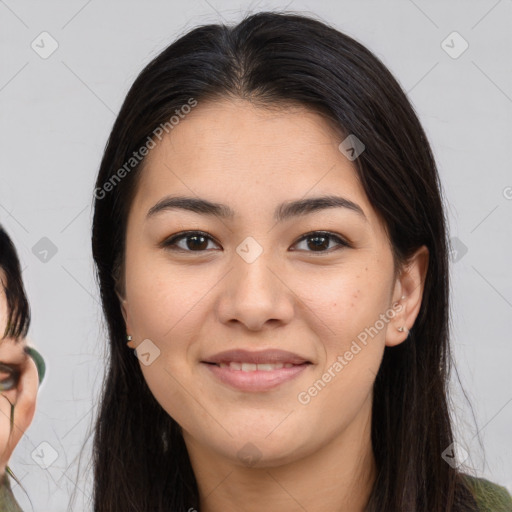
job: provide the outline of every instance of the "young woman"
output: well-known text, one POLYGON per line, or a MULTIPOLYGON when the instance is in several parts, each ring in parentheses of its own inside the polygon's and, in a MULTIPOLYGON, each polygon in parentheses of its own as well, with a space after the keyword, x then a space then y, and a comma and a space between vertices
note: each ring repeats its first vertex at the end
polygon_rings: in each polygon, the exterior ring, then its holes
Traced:
POLYGON ((17 512, 21 510, 12 492, 8 473, 17 481, 14 474, 7 465, 16 446, 31 423, 34 416, 38 387, 44 377, 45 365, 42 356, 33 348, 27 346, 25 339, 30 323, 30 310, 23 284, 20 265, 15 247, 4 229, 0 225, 0 330, 1 334, 0 341, 0 511, 5 512, 17 512))
POLYGON ((450 365, 447 234, 438 172, 427 138, 404 92, 384 65, 360 43, 317 20, 293 14, 263 12, 249 17, 234 27, 211 25, 195 28, 168 47, 142 70, 127 96, 111 132, 96 182, 92 245, 111 350, 94 439, 94 511, 306 511, 443 512, 485 510, 484 493, 504 510, 512 503, 504 488, 465 474, 455 459, 447 392, 450 365))

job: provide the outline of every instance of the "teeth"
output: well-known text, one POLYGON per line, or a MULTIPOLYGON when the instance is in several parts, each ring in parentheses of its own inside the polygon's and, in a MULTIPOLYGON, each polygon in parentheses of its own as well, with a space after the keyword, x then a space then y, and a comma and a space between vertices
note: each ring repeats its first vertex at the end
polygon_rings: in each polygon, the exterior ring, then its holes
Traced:
POLYGON ((230 362, 229 364, 223 363, 219 364, 220 368, 228 368, 228 367, 232 370, 238 370, 247 372, 256 371, 271 371, 283 368, 290 368, 294 366, 293 364, 289 363, 280 363, 274 364, 268 363, 260 364, 248 363, 230 362))
POLYGON ((263 371, 271 371, 277 369, 279 369, 283 367, 283 364, 258 364, 257 367, 258 370, 263 371))

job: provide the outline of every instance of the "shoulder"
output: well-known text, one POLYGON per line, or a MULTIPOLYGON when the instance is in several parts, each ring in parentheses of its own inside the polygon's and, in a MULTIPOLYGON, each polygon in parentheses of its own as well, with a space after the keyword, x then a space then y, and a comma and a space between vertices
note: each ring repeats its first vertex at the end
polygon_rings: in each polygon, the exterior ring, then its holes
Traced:
POLYGON ((479 511, 484 512, 512 512, 512 497, 505 487, 496 484, 484 478, 478 478, 463 473, 463 477, 466 483, 473 493, 477 502, 479 511))

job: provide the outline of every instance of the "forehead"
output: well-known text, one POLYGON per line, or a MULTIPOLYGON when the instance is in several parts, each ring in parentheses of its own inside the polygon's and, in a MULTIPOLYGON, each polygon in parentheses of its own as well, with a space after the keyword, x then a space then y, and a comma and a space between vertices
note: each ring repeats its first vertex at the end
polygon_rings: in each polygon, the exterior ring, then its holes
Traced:
POLYGON ((369 220, 379 223, 361 185, 354 165, 337 149, 344 136, 323 116, 299 106, 291 105, 281 108, 263 108, 243 100, 221 100, 200 104, 183 118, 147 155, 142 169, 134 206, 147 209, 165 195, 171 193, 196 196, 231 204, 235 211, 270 209, 271 205, 299 198, 337 193, 359 204, 369 220))
POLYGON ((171 156, 191 164, 199 164, 202 169, 215 166, 219 160, 230 160, 240 165, 240 170, 251 168, 258 163, 266 163, 266 167, 258 169, 258 173, 264 173, 269 165, 281 163, 285 170, 288 162, 297 166, 303 158, 316 159, 323 153, 324 158, 329 158, 329 152, 325 151, 327 147, 340 144, 340 136, 322 116, 298 106, 263 108, 243 100, 230 100, 226 99, 199 105, 179 122, 148 155, 145 162, 149 166, 171 156))

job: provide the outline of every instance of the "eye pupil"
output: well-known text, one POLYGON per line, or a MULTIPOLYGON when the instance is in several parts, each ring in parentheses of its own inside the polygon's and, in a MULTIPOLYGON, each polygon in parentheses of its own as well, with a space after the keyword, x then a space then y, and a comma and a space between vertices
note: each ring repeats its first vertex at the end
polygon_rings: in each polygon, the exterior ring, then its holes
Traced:
POLYGON ((312 245, 308 243, 308 247, 314 249, 324 249, 328 247, 329 243, 328 244, 329 237, 325 236, 313 236, 308 238, 308 240, 310 240, 314 241, 312 245), (327 245, 326 243, 327 240, 327 245))
POLYGON ((193 250, 193 249, 204 250, 206 249, 208 243, 207 238, 201 235, 189 235, 187 238, 187 248, 193 250), (202 240, 202 242, 198 247, 197 243, 198 240, 202 240), (188 242, 191 240, 195 240, 192 244, 188 242))

